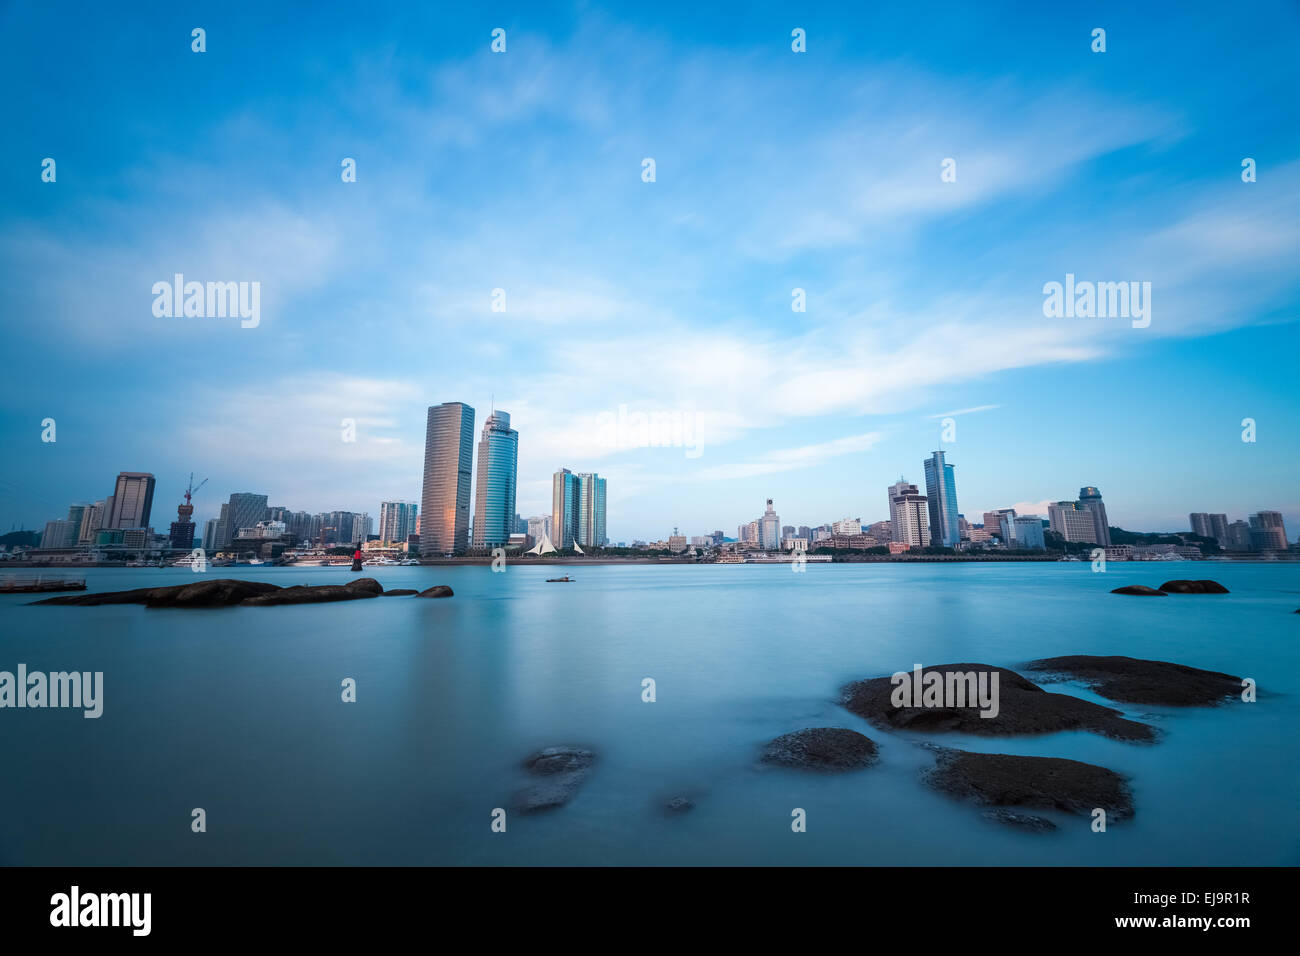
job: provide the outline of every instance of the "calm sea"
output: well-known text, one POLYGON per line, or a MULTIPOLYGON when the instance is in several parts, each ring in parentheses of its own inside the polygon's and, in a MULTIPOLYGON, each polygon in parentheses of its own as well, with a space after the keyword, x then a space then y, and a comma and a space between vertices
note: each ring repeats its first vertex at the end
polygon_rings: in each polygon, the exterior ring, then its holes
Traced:
MULTIPOLYGON (((452 585, 453 599, 384 598, 317 606, 191 610, 29 607, 30 596, 0 597, 0 669, 103 671, 104 716, 88 721, 77 711, 0 709, 0 864, 1299 864, 1300 614, 1300 564, 1114 563, 1101 575, 1085 563, 810 565, 802 575, 785 566, 604 566, 553 568, 422 567, 366 569, 388 588, 452 585), (836 704, 845 681, 933 664, 981 662, 1012 667, 1032 658, 1077 653, 1151 657, 1256 678, 1259 702, 1189 710, 1117 706, 1165 731, 1155 745, 1127 744, 1080 732, 1009 740, 948 736, 942 742, 968 749, 1067 757, 1101 764, 1132 777, 1137 815, 1099 835, 1081 818, 1053 815, 1062 828, 1045 836, 1010 830, 917 782, 930 759, 912 737, 876 730, 836 704), (588 745, 601 756, 589 780, 569 806, 537 816, 508 815, 505 834, 491 831, 492 812, 527 782, 518 765, 532 750, 554 744, 588 745), (830 776, 756 767, 756 751, 776 735, 816 725, 855 728, 879 742, 882 761, 866 771, 830 776), (1109 595, 1114 586, 1213 576, 1233 593, 1148 599, 1109 595), (661 805, 676 794, 694 799, 695 809, 670 817, 661 805), (206 810, 207 833, 191 833, 191 809, 206 810), (807 833, 791 832, 792 809, 807 811, 807 833), (342 703, 340 684, 355 678, 357 702, 342 703), (642 680, 656 681, 657 702, 642 702, 642 680), (547 584, 543 578, 567 572, 575 583, 547 584)), ((189 569, 87 571, 92 591, 194 581, 189 569)), ((240 569, 207 572, 285 584, 342 582, 358 576, 343 569, 240 569)), ((1090 700, 1106 702, 1076 684, 1062 686, 1090 700)))

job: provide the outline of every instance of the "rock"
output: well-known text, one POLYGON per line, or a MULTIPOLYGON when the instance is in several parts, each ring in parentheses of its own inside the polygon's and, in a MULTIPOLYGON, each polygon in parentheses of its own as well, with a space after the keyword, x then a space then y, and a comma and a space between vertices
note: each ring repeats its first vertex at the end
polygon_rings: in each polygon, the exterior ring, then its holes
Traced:
POLYGON ((379 596, 383 590, 381 585, 373 578, 361 578, 344 585, 295 586, 281 589, 275 592, 248 598, 241 603, 246 606, 269 606, 307 604, 371 598, 379 596))
POLYGON ((38 604, 79 606, 92 606, 135 603, 155 607, 214 607, 238 604, 249 597, 281 590, 277 584, 218 578, 214 579, 202 579, 180 585, 78 595, 53 598, 31 603, 38 604))
POLYGON ((515 809, 524 813, 531 813, 560 807, 570 801, 584 782, 596 758, 594 752, 585 749, 568 747, 551 747, 541 750, 525 759, 523 766, 527 772, 544 779, 517 793, 512 800, 515 809))
POLYGON ((678 795, 674 797, 665 804, 665 809, 672 814, 682 813, 690 810, 695 806, 694 801, 687 797, 678 795))
POLYGON ((841 771, 866 767, 877 761, 877 747, 871 739, 853 730, 842 728, 811 728, 783 735, 766 744, 760 759, 765 763, 810 770, 841 771))
POLYGON ((390 589, 382 593, 381 596, 406 596, 418 594, 418 591, 414 589, 390 589))
POLYGON ((1133 585, 1113 589, 1110 593, 1117 594, 1143 596, 1167 596, 1163 590, 1154 589, 1143 585, 1133 585))
POLYGON ((1241 679, 1224 673, 1202 670, 1170 662, 1145 660, 1121 656, 1095 656, 1078 655, 1035 660, 1025 666, 1029 670, 1059 675, 1080 680, 1100 695, 1119 702, 1180 706, 1210 705, 1242 691, 1241 679))
POLYGON ((1133 816, 1132 796, 1124 777, 1106 768, 1063 758, 979 753, 932 747, 937 755, 934 768, 923 773, 924 782, 938 791, 983 805, 998 807, 1040 807, 1089 817, 1098 806, 1106 811, 1108 823, 1133 816))
POLYGON ((992 821, 1034 832, 1049 832, 1057 829, 1055 822, 1043 817, 1031 814, 1022 813, 1004 808, 998 808, 984 811, 982 816, 992 821))
POLYGON ((422 598, 437 598, 452 597, 454 592, 451 587, 443 585, 437 585, 418 593, 416 596, 422 598))
POLYGON ((923 668, 923 674, 989 673, 986 685, 991 697, 993 673, 997 675, 997 715, 982 718, 980 706, 896 707, 893 701, 895 685, 891 677, 881 677, 852 683, 843 688, 841 704, 879 728, 933 733, 958 732, 987 736, 1029 735, 1074 730, 1087 730, 1115 739, 1134 741, 1153 741, 1156 736, 1155 728, 1126 719, 1117 710, 1064 694, 1050 693, 1013 671, 980 663, 957 663, 923 668))
POLYGON ((1167 593, 1190 594, 1223 594, 1230 593, 1227 588, 1212 580, 1173 580, 1165 582, 1160 586, 1159 591, 1167 593))

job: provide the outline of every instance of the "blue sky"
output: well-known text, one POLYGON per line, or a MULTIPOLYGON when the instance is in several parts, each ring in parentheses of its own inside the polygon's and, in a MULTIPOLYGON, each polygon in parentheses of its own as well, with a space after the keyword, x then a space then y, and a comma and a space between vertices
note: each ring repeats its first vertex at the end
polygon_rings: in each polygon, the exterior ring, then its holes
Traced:
POLYGON ((1294 3, 1256 3, 1247 14, 1210 4, 936 4, 838 11, 834 5, 484 4, 467 11, 385 5, 134 5, 128 10, 15 2, 1 8, 0 297, 8 373, 0 404, 0 526, 34 526, 108 493, 119 469, 156 473, 155 526, 166 527, 190 471, 211 479, 195 503, 203 520, 233 491, 258 491, 293 509, 377 511, 381 499, 419 500, 426 406, 451 399, 509 411, 520 434, 519 512, 549 511, 550 474, 560 466, 607 476, 611 539, 734 530, 773 498, 785 524, 886 517, 885 487, 901 475, 919 484, 928 452, 946 450, 964 513, 1070 498, 1086 483, 1101 487, 1113 523, 1140 530, 1186 528, 1188 511, 1283 511, 1292 540, 1300 531, 1300 391, 1293 382, 1300 335, 1300 16, 1294 3), (194 281, 260 281, 261 323, 153 316, 151 286, 179 271, 194 281), (1042 286, 1069 273, 1086 280, 1151 282, 1152 320, 1044 317, 1042 286), (621 407, 690 421, 702 452, 612 445, 598 423, 621 407), (207 53, 191 52, 191 28, 207 30, 207 53), (1242 158, 1257 160, 1258 182, 1241 182, 1242 158), (57 420, 57 443, 40 442, 43 418, 57 420), (1092 28, 1107 30, 1107 52, 1090 51, 1092 28), (357 182, 340 181, 342 158, 357 160, 357 182), (807 30, 807 53, 790 51, 793 28, 807 30), (946 414, 956 419, 956 442, 939 443, 946 414), (42 158, 57 160, 57 182, 41 182, 42 158), (506 29, 506 53, 490 52, 493 28, 506 29), (341 441, 341 419, 357 420, 357 441, 341 441), (1257 420, 1257 442, 1240 441, 1245 417, 1257 420), (791 311, 792 288, 806 289, 807 311, 791 311), (941 182, 943 159, 956 160, 957 182, 941 182), (495 288, 506 290, 506 312, 490 311, 495 288), (641 181, 644 158, 656 160, 656 182, 641 181))

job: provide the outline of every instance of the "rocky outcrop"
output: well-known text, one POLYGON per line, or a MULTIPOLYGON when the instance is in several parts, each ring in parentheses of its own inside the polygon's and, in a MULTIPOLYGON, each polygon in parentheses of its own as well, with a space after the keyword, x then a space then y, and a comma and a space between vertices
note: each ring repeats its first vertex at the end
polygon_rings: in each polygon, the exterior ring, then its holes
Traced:
MULTIPOLYGON (((1124 777, 1106 768, 1064 758, 977 753, 934 747, 936 766, 922 774, 924 782, 937 791, 992 807, 1027 807, 1057 810, 1089 817, 1095 808, 1105 809, 1108 823, 1131 817, 1134 812, 1131 792, 1124 777)), ((1018 821, 1001 819, 1009 823, 1018 821)))
POLYGON ((452 597, 454 593, 451 587, 443 585, 437 585, 420 592, 416 596, 420 598, 439 598, 452 597))
POLYGON ((361 578, 344 585, 298 586, 288 587, 247 599, 241 603, 246 606, 269 606, 320 603, 378 597, 383 591, 382 585, 373 578, 361 578))
POLYGON ((1126 595, 1147 596, 1167 596, 1164 591, 1141 585, 1132 585, 1114 589, 1109 593, 1126 595))
POLYGON ((780 736, 766 745, 760 758, 763 763, 808 770, 829 771, 845 771, 869 766, 877 760, 877 747, 871 739, 853 730, 842 728, 811 728, 780 736))
POLYGON ((594 751, 572 747, 558 746, 543 749, 525 759, 523 766, 528 773, 543 779, 516 794, 512 801, 516 810, 523 813, 531 813, 560 807, 569 802, 585 781, 596 759, 594 751))
MULTIPOLYGON (((986 673, 985 684, 991 696, 993 674, 997 675, 997 715, 984 718, 974 694, 969 695, 966 706, 922 706, 924 701, 910 701, 911 706, 895 706, 895 684, 892 677, 881 677, 852 683, 843 688, 841 702, 850 711, 884 729, 935 733, 958 732, 987 736, 1033 735, 1075 730, 1087 730, 1120 740, 1153 741, 1157 732, 1148 725, 1125 719, 1119 711, 1065 694, 1050 693, 1013 671, 979 663, 959 663, 922 668, 923 677, 936 671, 943 680, 945 705, 958 702, 947 694, 951 674, 975 674, 986 673)), ((909 683, 913 678, 912 672, 906 672, 909 683)))
POLYGON ((33 603, 84 606, 136 603, 151 608, 206 608, 235 606, 266 606, 286 604, 301 604, 375 597, 383 592, 382 586, 374 578, 361 578, 344 585, 297 586, 285 588, 271 583, 219 578, 199 580, 182 585, 80 595, 49 599, 33 603))
POLYGON ((1241 678, 1224 673, 1202 670, 1170 662, 1146 660, 1120 656, 1094 656, 1078 655, 1035 660, 1026 665, 1027 670, 1080 680, 1100 695, 1112 700, 1128 703, 1181 706, 1210 705, 1240 693, 1242 688, 1241 678))
POLYGON ((1228 594, 1229 590, 1214 580, 1203 579, 1201 580, 1171 580, 1160 585, 1159 590, 1166 593, 1177 594, 1228 594))
POLYGON ((414 589, 391 589, 383 592, 381 596, 404 596, 417 595, 418 591, 414 589))

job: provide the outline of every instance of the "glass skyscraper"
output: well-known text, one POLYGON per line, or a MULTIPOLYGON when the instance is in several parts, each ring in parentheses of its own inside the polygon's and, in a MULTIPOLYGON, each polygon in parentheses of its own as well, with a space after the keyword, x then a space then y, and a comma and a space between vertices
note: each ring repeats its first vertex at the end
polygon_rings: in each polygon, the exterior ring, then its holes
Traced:
POLYGON ((576 476, 578 482, 577 539, 580 546, 587 547, 603 547, 606 543, 606 480, 593 473, 584 473, 576 476))
POLYGON ((1079 504, 1091 513, 1094 524, 1094 542, 1104 546, 1111 545, 1107 514, 1100 491, 1096 487, 1090 486, 1080 488, 1079 504))
POLYGON ((420 504, 421 516, 420 553, 422 557, 437 557, 463 552, 468 544, 468 534, 472 465, 474 408, 459 402, 449 402, 428 408, 422 500, 420 504))
POLYGON ((473 528, 473 543, 475 547, 494 547, 507 544, 516 524, 516 503, 518 432, 510 427, 510 415, 502 411, 493 411, 484 424, 478 450, 476 494, 473 528))
POLYGON ((935 451, 930 458, 924 461, 924 468, 929 517, 931 544, 937 547, 957 547, 960 542, 960 528, 953 466, 945 462, 943 451, 935 451))
POLYGON ((576 539, 579 507, 579 478, 568 469, 561 469, 553 475, 553 492, 551 538, 552 544, 558 549, 571 548, 576 539))
POLYGON ((117 477, 113 496, 111 497, 110 514, 104 526, 111 529, 148 528, 155 485, 155 477, 149 473, 120 472, 117 477))

